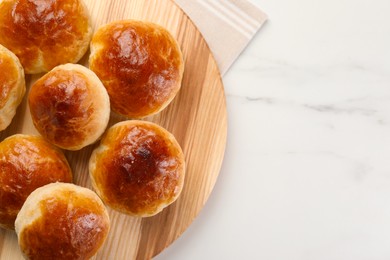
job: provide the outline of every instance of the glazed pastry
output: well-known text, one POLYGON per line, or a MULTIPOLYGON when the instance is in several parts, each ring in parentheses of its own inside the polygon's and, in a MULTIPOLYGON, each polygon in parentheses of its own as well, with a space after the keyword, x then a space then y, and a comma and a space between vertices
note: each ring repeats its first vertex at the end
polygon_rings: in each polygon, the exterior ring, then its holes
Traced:
POLYGON ((93 151, 89 164, 89 170, 93 186, 105 203, 114 209, 130 215, 143 217, 155 215, 178 198, 183 186, 185 171, 185 165, 183 152, 173 135, 163 128, 153 123, 135 120, 119 122, 110 128, 101 140, 101 144, 93 151))
POLYGON ((37 188, 52 182, 72 182, 72 172, 65 157, 61 151, 43 139, 43 137, 17 134, 7 138, 0 144, 0 226, 9 229, 14 229, 14 222, 18 213, 29 194, 37 188))
POLYGON ((8 127, 16 113, 17 108, 23 100, 24 95, 26 91, 24 72, 22 67, 17 57, 10 51, 4 47, 5 46, 0 45, 0 131, 1 131, 8 127))
POLYGON ((22 252, 27 259, 54 259, 58 260, 79 259, 88 259, 95 255, 104 242, 108 234, 110 225, 108 213, 104 205, 98 196, 91 190, 73 184, 57 183, 52 183, 37 189, 28 197, 17 217, 15 224, 19 245, 22 252))
POLYGON ((91 42, 90 69, 96 73, 106 87, 110 97, 112 111, 131 118, 141 118, 158 113, 171 102, 180 89, 184 67, 183 57, 177 42, 167 30, 156 24, 145 22, 129 20, 113 22, 101 27, 94 35, 91 42))
POLYGON ((92 34, 92 30, 88 11, 82 0, 52 0, 48 1, 36 0, 4 0, 0 2, 0 43, 9 49, 18 56, 27 74, 46 72, 58 65, 66 63, 75 63, 80 60, 87 50, 92 34))
POLYGON ((35 82, 30 91, 28 99, 31 114, 34 125, 41 135, 50 142, 64 149, 73 150, 78 150, 93 143, 102 135, 106 128, 110 117, 110 109, 109 98, 107 92, 97 76, 90 70, 78 64, 65 64, 57 67, 35 82))

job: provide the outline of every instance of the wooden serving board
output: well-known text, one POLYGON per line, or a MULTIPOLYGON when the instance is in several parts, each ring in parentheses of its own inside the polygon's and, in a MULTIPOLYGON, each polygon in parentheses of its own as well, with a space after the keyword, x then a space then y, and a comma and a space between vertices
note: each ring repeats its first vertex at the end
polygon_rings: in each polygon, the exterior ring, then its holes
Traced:
MULTIPOLYGON (((108 22, 123 19, 140 19, 154 22, 164 26, 177 38, 185 58, 185 72, 181 91, 171 104, 161 114, 146 119, 157 123, 163 126, 173 133, 182 147, 185 154, 187 165, 185 184, 182 194, 176 202, 154 217, 146 218, 134 218, 109 209, 112 226, 106 242, 95 258, 100 259, 149 259, 158 254, 182 234, 198 214, 206 202, 216 181, 222 163, 225 147, 227 131, 227 119, 225 99, 221 77, 215 61, 199 31, 179 7, 172 0, 85 0, 90 12, 95 29, 108 22)), ((88 172, 88 162, 91 152, 98 145, 95 144, 76 152, 65 152, 74 173, 74 182, 79 185, 91 188, 88 172)), ((0 133, 0 140, 17 133, 38 134, 33 126, 25 97, 12 123, 7 129, 0 133)), ((17 238, 14 232, 0 229, 0 259, 22 259, 17 242, 17 238)), ((28 91, 31 84, 42 75, 26 76, 28 91)), ((125 119, 112 114, 110 125, 125 119)), ((88 65, 88 53, 80 63, 88 65)))

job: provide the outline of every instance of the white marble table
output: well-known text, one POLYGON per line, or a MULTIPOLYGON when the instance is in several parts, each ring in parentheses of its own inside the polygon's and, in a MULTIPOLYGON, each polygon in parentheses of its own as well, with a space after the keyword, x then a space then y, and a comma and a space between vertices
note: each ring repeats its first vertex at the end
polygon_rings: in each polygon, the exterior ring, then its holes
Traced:
POLYGON ((229 132, 225 160, 216 186, 205 208, 186 232, 170 247, 155 259, 161 260, 240 259, 294 260, 367 259, 390 259, 390 0, 251 0, 269 14, 269 20, 224 79, 226 91, 229 120, 229 132))

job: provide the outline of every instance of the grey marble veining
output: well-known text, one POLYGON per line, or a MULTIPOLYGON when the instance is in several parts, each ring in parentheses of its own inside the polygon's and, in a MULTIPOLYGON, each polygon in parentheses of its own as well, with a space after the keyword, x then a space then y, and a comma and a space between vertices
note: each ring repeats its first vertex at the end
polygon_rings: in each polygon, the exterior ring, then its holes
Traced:
POLYGON ((199 217, 184 235, 157 259, 204 259, 337 260, 390 259, 390 19, 390 0, 359 1, 351 0, 272 0, 252 0, 268 14, 269 20, 237 61, 224 77, 229 123, 228 142, 224 164, 213 194, 199 217))

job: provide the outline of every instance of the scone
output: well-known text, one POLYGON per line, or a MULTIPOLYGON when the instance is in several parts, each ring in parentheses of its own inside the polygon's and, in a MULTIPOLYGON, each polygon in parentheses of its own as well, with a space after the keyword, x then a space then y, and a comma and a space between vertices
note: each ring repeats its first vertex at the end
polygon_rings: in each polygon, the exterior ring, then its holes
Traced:
POLYGON ((61 151, 43 139, 43 137, 17 134, 9 137, 0 143, 0 226, 4 228, 13 229, 15 220, 18 213, 29 194, 37 188, 52 182, 72 182, 72 172, 65 157, 61 151))
POLYGON ((17 57, 10 51, 4 47, 5 46, 0 45, 0 131, 1 131, 8 127, 16 113, 17 108, 20 104, 23 98, 26 91, 24 72, 22 67, 17 57))
POLYGON ((29 93, 28 100, 31 114, 34 125, 41 135, 50 142, 64 149, 71 150, 78 150, 88 145, 93 143, 102 135, 106 128, 110 117, 110 109, 109 98, 106 90, 96 75, 88 69, 78 64, 68 64, 58 66, 34 83, 29 93))
POLYGON ((57 183, 52 183, 37 189, 28 197, 17 217, 15 224, 19 245, 22 252, 27 259, 54 259, 58 260, 79 259, 79 260, 88 259, 95 255, 104 242, 108 234, 110 225, 108 213, 104 205, 98 196, 91 190, 73 184, 57 183))
POLYGON ((82 0, 52 0, 48 1, 36 0, 4 0, 0 2, 0 44, 2 44, 16 54, 19 58, 27 74, 46 72, 58 65, 68 63, 74 63, 80 60, 87 50, 92 36, 92 30, 88 11, 82 0))
POLYGON ((131 118, 141 118, 158 113, 170 103, 180 89, 184 67, 183 57, 177 42, 167 30, 156 24, 145 22, 129 20, 112 22, 98 29, 91 40, 91 53, 89 63, 90 69, 96 73, 106 87, 110 97, 112 111, 131 118))
POLYGON ((178 197, 182 189, 185 175, 185 165, 183 152, 173 135, 163 128, 153 123, 135 120, 119 122, 110 128, 101 140, 101 144, 93 152, 89 164, 89 171, 93 186, 99 195, 107 205, 118 211, 134 216, 145 217, 157 214, 165 207, 174 202, 178 197))

